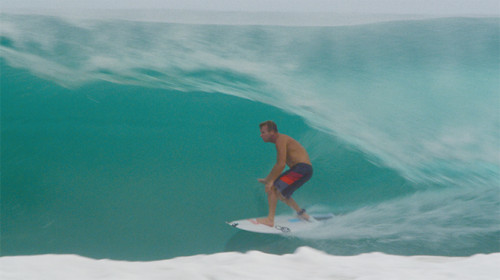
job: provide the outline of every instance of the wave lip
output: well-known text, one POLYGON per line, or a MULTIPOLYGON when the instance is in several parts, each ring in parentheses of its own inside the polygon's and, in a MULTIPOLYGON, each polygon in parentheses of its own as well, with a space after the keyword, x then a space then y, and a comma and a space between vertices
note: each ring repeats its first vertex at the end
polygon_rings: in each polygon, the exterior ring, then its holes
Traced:
MULTIPOLYGON (((273 11, 214 11, 165 9, 80 9, 76 10, 72 9, 53 9, 41 8, 39 9, 20 8, 16 9, 8 9, 4 10, 4 14, 19 15, 33 15, 54 16, 64 18, 72 21, 87 20, 121 20, 141 22, 173 23, 188 24, 217 25, 246 25, 257 26, 261 25, 272 26, 344 26, 403 20, 422 20, 440 17, 439 15, 382 13, 366 13, 354 12, 344 13, 323 11, 319 12, 309 11, 291 11, 287 12, 273 11)), ((468 15, 472 17, 477 17, 482 15, 468 15)))

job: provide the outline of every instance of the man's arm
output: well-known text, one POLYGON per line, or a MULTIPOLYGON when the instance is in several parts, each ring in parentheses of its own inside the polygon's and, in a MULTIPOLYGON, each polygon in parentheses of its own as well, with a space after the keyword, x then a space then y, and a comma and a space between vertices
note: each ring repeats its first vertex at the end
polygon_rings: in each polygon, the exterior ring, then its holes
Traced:
POLYGON ((287 145, 286 137, 281 136, 277 140, 275 144, 277 152, 277 161, 276 163, 269 174, 265 179, 266 184, 266 190, 268 189, 267 188, 271 188, 273 183, 283 171, 286 165, 286 157, 287 149, 286 145, 287 145))

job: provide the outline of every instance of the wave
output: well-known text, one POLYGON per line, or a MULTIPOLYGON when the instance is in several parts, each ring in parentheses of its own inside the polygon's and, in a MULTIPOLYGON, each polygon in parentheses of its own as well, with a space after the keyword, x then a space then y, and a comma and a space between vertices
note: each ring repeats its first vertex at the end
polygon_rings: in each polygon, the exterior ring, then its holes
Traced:
POLYGON ((74 25, 57 18, 10 16, 3 15, 2 20, 2 56, 14 66, 27 68, 41 76, 71 87, 98 80, 127 84, 164 88, 187 92, 196 91, 228 94, 269 104, 302 117, 313 127, 343 139, 413 180, 448 180, 456 174, 471 173, 475 176, 482 176, 476 167, 498 174, 499 156, 497 144, 499 139, 499 117, 494 104, 498 104, 498 84, 499 44, 498 19, 444 19, 396 22, 345 27, 294 27, 193 25, 107 21, 95 21, 74 25))
MULTIPOLYGON (((52 238, 41 238, 53 242, 58 229, 86 240, 86 234, 67 231, 73 220, 63 209, 73 209, 76 216, 99 228, 106 229, 130 242, 146 227, 160 244, 167 233, 177 240, 183 231, 166 232, 151 225, 183 224, 185 229, 213 226, 219 235, 228 229, 209 224, 207 220, 230 220, 227 213, 237 215, 233 219, 263 214, 241 197, 263 201, 260 209, 266 209, 263 194, 244 187, 228 194, 226 188, 216 189, 212 186, 234 186, 234 182, 254 182, 256 175, 268 171, 261 161, 271 152, 241 149, 255 146, 250 131, 238 127, 257 124, 263 116, 273 116, 308 149, 316 169, 310 191, 297 194, 309 207, 334 212, 338 216, 321 230, 281 241, 318 248, 337 255, 378 251, 399 254, 432 254, 463 255, 498 251, 500 163, 500 119, 498 114, 500 49, 499 18, 455 18, 389 22, 350 26, 321 27, 175 24, 110 20, 90 20, 68 21, 57 17, 5 15, 1 17, 0 53, 2 61, 2 196, 8 198, 2 206, 11 222, 19 216, 38 218, 29 223, 52 238), (181 221, 161 214, 171 212, 173 206, 184 211, 181 221), (212 201, 226 214, 214 213, 204 196, 219 198, 212 201), (126 232, 106 224, 107 220, 119 221, 118 225, 130 224, 126 232), (47 208, 39 206, 38 197, 55 203, 47 208), (186 209, 183 198, 199 206, 186 209), (197 170, 201 178, 196 178, 185 170, 197 170), (87 209, 99 218, 89 217, 82 209, 87 209), (234 164, 235 155, 246 163, 234 164), (203 220, 195 209, 207 213, 203 220), (244 143, 233 143, 237 134, 244 143), (185 186, 184 178, 190 178, 190 186, 185 186), (68 206, 63 197, 76 203, 68 206), (206 149, 206 143, 219 143, 206 149)), ((244 243, 242 251, 253 249, 261 238, 236 233, 225 249, 244 243)), ((228 234, 216 240, 217 250, 194 238, 189 249, 175 247, 178 252, 198 252, 194 247, 218 251, 228 234)), ((3 236, 19 244, 26 243, 21 230, 3 236)), ((284 243, 278 242, 267 251, 277 252, 284 243)), ((147 248, 157 248, 150 241, 141 239, 147 248)), ((63 253, 70 246, 62 240, 63 253)), ((105 240, 108 235, 92 232, 105 240)))

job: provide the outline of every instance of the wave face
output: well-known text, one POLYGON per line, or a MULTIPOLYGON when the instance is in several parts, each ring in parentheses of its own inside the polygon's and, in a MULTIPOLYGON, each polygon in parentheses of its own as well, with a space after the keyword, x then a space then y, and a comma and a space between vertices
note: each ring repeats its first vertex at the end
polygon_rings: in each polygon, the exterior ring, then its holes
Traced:
MULTIPOLYGON (((256 250, 272 253, 289 253, 304 245, 333 254, 349 255, 375 251, 403 255, 424 254, 458 256, 499 251, 500 225, 500 117, 498 109, 500 102, 500 35, 498 18, 456 18, 376 23, 367 25, 326 27, 215 25, 134 22, 114 20, 68 20, 56 17, 1 15, 2 170, 2 255, 65 253, 101 258, 149 260, 204 253, 256 250), (256 179, 267 175, 276 158, 273 146, 260 142, 258 124, 268 118, 277 121, 280 131, 296 138, 309 150, 315 169, 315 177, 295 194, 296 200, 311 211, 332 211, 338 216, 319 230, 287 238, 236 232, 223 221, 267 215, 266 195, 256 179)), ((280 204, 278 212, 288 214, 290 210, 280 204)))

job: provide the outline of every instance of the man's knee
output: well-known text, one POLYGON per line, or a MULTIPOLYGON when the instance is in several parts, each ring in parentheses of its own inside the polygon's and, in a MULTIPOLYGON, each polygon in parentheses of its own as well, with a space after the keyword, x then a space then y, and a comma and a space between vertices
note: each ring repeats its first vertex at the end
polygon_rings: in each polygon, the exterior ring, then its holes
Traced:
POLYGON ((286 202, 290 199, 289 198, 285 198, 280 192, 276 190, 276 193, 279 199, 280 200, 284 202, 286 202))
POLYGON ((279 193, 274 186, 273 186, 271 190, 267 192, 268 196, 279 198, 279 193))

